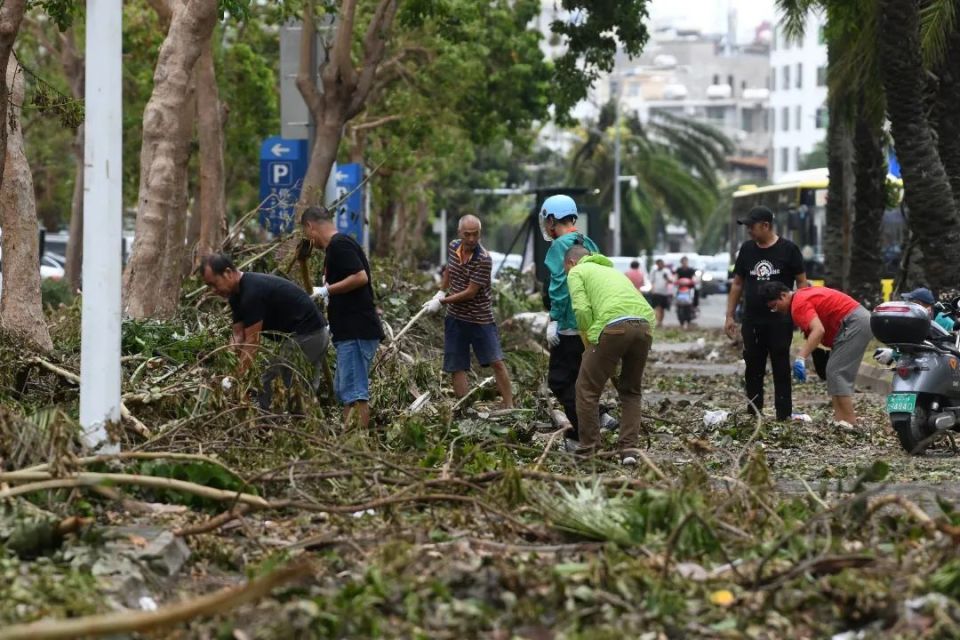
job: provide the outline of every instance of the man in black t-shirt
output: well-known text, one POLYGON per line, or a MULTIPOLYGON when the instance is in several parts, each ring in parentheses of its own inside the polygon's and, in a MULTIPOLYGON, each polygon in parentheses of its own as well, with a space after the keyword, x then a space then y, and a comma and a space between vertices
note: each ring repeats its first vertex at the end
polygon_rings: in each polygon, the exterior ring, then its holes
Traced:
POLYGON ((741 331, 744 345, 745 387, 751 410, 762 411, 764 399, 764 379, 767 359, 769 356, 774 379, 774 395, 777 420, 786 420, 795 417, 792 406, 790 347, 793 335, 793 323, 788 316, 772 313, 757 292, 760 282, 777 281, 792 289, 795 283, 798 288, 808 287, 800 249, 793 243, 777 236, 773 229, 773 214, 770 209, 760 206, 752 209, 747 218, 737 221, 746 227, 750 238, 741 246, 734 268, 734 277, 728 298, 725 331, 731 338, 735 337, 735 309, 744 293, 743 315, 741 331))
POLYGON ((201 266, 203 281, 217 294, 228 299, 233 319, 232 345, 239 355, 238 375, 242 375, 249 367, 263 336, 281 345, 261 377, 262 389, 259 396, 259 405, 265 410, 269 410, 272 402, 272 383, 279 376, 288 388, 292 380, 293 367, 299 350, 314 368, 313 388, 316 389, 322 360, 325 356, 329 339, 325 320, 316 305, 302 289, 290 281, 273 275, 242 272, 236 269, 230 259, 221 253, 204 257, 201 266))
POLYGON ((345 424, 355 418, 360 427, 366 428, 369 422, 369 372, 379 344, 384 337, 379 317, 375 307, 368 260, 359 244, 350 236, 338 232, 334 220, 334 214, 323 207, 309 207, 302 213, 301 222, 304 236, 314 245, 325 250, 324 273, 326 284, 314 289, 314 297, 328 301, 328 311, 337 361, 334 385, 338 399, 343 406, 345 424))

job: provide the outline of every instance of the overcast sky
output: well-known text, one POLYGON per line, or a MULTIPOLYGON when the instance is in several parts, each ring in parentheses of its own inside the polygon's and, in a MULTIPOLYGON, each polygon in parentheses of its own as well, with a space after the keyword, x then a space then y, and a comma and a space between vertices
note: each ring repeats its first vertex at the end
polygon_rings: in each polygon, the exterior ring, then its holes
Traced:
POLYGON ((727 14, 730 7, 737 10, 738 40, 752 39, 754 28, 766 19, 773 23, 775 18, 774 0, 652 0, 650 7, 650 15, 654 26, 659 26, 665 22, 681 28, 694 28, 713 33, 725 33, 727 28, 727 14))

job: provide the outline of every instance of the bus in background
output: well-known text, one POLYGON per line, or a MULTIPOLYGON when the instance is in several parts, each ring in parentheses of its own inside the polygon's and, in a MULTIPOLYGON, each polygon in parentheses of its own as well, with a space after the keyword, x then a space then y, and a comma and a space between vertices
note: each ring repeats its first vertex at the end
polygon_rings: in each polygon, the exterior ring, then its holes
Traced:
MULTIPOLYGON (((774 211, 777 233, 793 242, 800 248, 804 258, 807 276, 812 280, 822 280, 824 276, 824 236, 828 182, 827 169, 814 169, 786 174, 779 184, 759 187, 745 184, 733 194, 733 203, 728 232, 731 262, 742 243, 747 239, 746 230, 735 222, 747 215, 752 208, 761 205, 774 211)), ((895 279, 906 236, 906 222, 902 206, 902 181, 888 174, 888 186, 896 189, 897 204, 886 209, 883 217, 880 248, 883 259, 882 278, 895 279)), ((891 286, 885 282, 885 292, 891 286)))

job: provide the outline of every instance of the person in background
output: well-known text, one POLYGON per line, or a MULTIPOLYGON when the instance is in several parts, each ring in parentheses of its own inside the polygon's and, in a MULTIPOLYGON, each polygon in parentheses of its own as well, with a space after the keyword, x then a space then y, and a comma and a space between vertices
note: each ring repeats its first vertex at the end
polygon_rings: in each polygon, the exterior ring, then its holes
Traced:
POLYGON ((422 306, 429 312, 436 313, 444 306, 449 307, 445 321, 443 370, 452 375, 455 394, 460 399, 469 392, 467 376, 471 363, 470 354, 472 349, 482 367, 492 367, 504 408, 513 408, 513 399, 510 377, 503 359, 499 336, 492 309, 491 284, 492 258, 480 243, 482 221, 474 215, 465 215, 459 219, 458 228, 459 239, 451 242, 448 247, 448 263, 443 275, 440 291, 422 306))
MULTIPOLYGON (((690 266, 688 257, 682 256, 680 263, 680 267, 676 268, 675 275, 676 279, 687 278, 696 284, 696 269, 690 266)), ((699 307, 699 292, 695 285, 694 287, 693 298, 693 306, 695 313, 698 313, 699 307)))
POLYGON ((762 412, 764 401, 764 380, 768 356, 773 370, 776 419, 781 420, 795 419, 804 420, 805 416, 793 413, 792 402, 790 350, 794 329, 789 316, 771 313, 765 302, 758 294, 758 286, 764 282, 779 282, 788 288, 808 286, 801 253, 797 245, 777 235, 773 228, 773 214, 768 208, 760 206, 752 209, 746 218, 737 222, 746 227, 749 239, 741 245, 734 268, 734 278, 728 295, 725 330, 730 339, 735 339, 735 311, 743 294, 741 335, 743 339, 743 355, 745 363, 745 388, 750 411, 762 412))
POLYGON ((324 250, 324 273, 325 285, 314 289, 314 296, 328 302, 330 326, 337 359, 334 383, 336 395, 343 408, 344 424, 355 419, 359 427, 366 428, 370 420, 369 398, 369 374, 375 354, 384 335, 374 301, 370 267, 362 248, 353 237, 338 232, 332 212, 323 207, 309 207, 302 213, 301 222, 304 236, 315 246, 324 250))
POLYGON ((322 362, 325 357, 329 342, 329 335, 324 317, 305 291, 292 282, 273 275, 239 271, 225 254, 211 254, 201 260, 200 272, 205 283, 214 293, 228 300, 233 320, 231 343, 239 358, 237 376, 241 376, 250 368, 263 336, 279 345, 276 355, 272 357, 261 377, 262 388, 258 397, 259 406, 266 411, 271 410, 274 379, 279 377, 289 388, 299 351, 314 368, 312 382, 314 393, 318 385, 322 362))
POLYGON ((641 399, 643 374, 652 342, 653 309, 625 275, 614 268, 611 260, 599 254, 593 255, 582 245, 573 245, 567 250, 564 263, 568 274, 568 286, 578 327, 588 344, 584 354, 577 382, 577 408, 580 430, 580 448, 576 451, 585 455, 593 455, 600 444, 598 405, 603 388, 620 367, 617 386, 622 411, 619 446, 622 465, 635 465, 641 422, 641 399))
POLYGON ((869 312, 855 300, 842 292, 825 287, 809 287, 793 292, 780 281, 763 282, 758 288, 758 294, 771 311, 790 317, 807 338, 804 344, 799 350, 793 368, 794 376, 801 382, 806 381, 806 358, 821 344, 832 349, 826 368, 826 384, 833 403, 835 421, 840 425, 848 427, 857 423, 853 402, 854 383, 865 351, 872 337, 869 312))
MULTIPOLYGON (((575 442, 579 440, 578 422, 576 404, 576 385, 585 346, 577 329, 576 319, 571 304, 564 261, 567 250, 578 243, 592 252, 598 251, 597 245, 588 237, 577 230, 576 224, 579 213, 575 202, 570 196, 560 194, 544 199, 539 215, 540 230, 545 240, 551 243, 546 255, 544 263, 549 273, 549 279, 546 284, 548 296, 550 320, 546 337, 549 349, 548 386, 563 408, 564 412, 572 427, 572 431, 567 434, 568 439, 575 442)), ((605 413, 601 418, 601 425, 612 429, 616 421, 605 413)))
POLYGON ((655 268, 650 275, 651 288, 650 297, 650 303, 655 311, 656 325, 657 328, 661 327, 663 323, 665 312, 670 310, 670 305, 671 285, 674 281, 674 276, 672 271, 667 267, 662 259, 655 260, 655 268))
POLYGON ((625 274, 639 292, 645 284, 645 279, 643 271, 640 268, 640 261, 635 260, 630 263, 630 268, 625 274))

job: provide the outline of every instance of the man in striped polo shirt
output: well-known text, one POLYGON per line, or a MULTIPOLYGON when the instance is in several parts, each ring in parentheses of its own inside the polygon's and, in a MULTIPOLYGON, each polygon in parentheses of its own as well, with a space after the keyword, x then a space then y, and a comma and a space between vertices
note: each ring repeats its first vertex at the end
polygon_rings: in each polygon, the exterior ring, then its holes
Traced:
POLYGON ((465 215, 459 220, 458 229, 459 240, 452 241, 448 248, 448 263, 443 275, 442 289, 423 307, 434 313, 447 305, 448 311, 445 321, 444 371, 452 375, 455 394, 462 399, 468 392, 467 372, 470 368, 470 352, 472 348, 481 366, 491 366, 505 408, 513 408, 513 399, 509 374, 505 365, 492 309, 491 286, 492 258, 480 243, 481 221, 474 215, 465 215))

